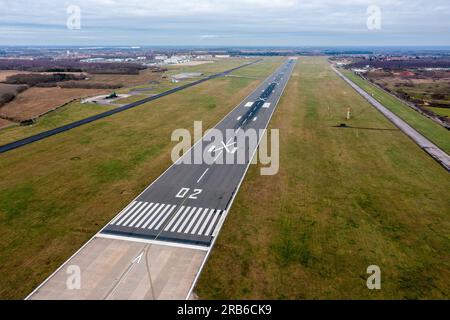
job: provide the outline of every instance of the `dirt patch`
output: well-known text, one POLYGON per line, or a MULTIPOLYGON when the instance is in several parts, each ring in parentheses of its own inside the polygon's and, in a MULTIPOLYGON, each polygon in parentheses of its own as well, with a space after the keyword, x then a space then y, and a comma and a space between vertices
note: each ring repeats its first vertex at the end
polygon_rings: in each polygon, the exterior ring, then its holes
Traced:
POLYGON ((10 119, 18 122, 30 119, 55 108, 74 99, 93 95, 103 93, 104 91, 96 89, 64 89, 57 87, 52 87, 50 88, 31 88, 20 94, 11 102, 0 108, 0 117, 10 119))
POLYGON ((5 81, 7 77, 18 74, 26 74, 30 72, 19 71, 15 70, 0 70, 0 82, 1 82, 5 81))
POLYGON ((0 129, 5 128, 9 126, 14 124, 15 123, 8 120, 0 118, 0 129))

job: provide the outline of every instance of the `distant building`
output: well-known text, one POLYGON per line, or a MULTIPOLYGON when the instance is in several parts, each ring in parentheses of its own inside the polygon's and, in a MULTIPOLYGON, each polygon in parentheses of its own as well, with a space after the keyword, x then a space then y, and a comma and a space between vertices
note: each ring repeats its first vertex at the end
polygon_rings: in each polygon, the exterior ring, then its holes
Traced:
POLYGON ((353 72, 358 73, 367 73, 368 71, 368 69, 359 69, 356 68, 352 69, 353 72))
POLYGON ((166 55, 157 55, 153 58, 156 60, 164 60, 168 59, 168 56, 166 55))
POLYGON ((169 64, 174 64, 185 63, 190 61, 190 58, 186 56, 182 56, 174 55, 169 58, 164 60, 164 63, 169 64))
POLYGON ((197 60, 211 60, 213 57, 213 55, 203 54, 205 55, 198 55, 194 58, 197 60))
POLYGON ((217 54, 216 53, 215 58, 229 58, 232 57, 228 54, 217 54))

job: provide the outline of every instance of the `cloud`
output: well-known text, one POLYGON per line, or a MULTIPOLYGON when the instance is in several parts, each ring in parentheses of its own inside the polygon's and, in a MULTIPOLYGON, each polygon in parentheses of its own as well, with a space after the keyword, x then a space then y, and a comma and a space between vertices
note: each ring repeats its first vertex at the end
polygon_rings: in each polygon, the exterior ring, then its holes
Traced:
MULTIPOLYGON (((330 36, 335 38, 334 43, 358 42, 365 36, 369 43, 374 39, 380 44, 398 39, 398 34, 417 33, 417 41, 435 39, 438 43, 450 42, 441 36, 450 31, 450 3, 446 0, 283 0, 96 0, 43 0, 39 1, 19 0, 0 0, 0 10, 2 14, 0 21, 0 27, 12 30, 30 31, 41 30, 42 38, 33 40, 47 43, 51 38, 45 36, 45 30, 59 29, 59 39, 70 35, 65 27, 67 17, 66 8, 70 5, 77 5, 81 8, 82 20, 82 31, 86 37, 92 36, 100 40, 106 36, 111 41, 122 41, 128 37, 132 42, 162 40, 167 43, 175 44, 187 41, 233 41, 237 44, 245 44, 260 38, 261 45, 283 42, 287 44, 299 39, 315 40, 309 35, 321 36, 314 41, 319 43, 323 40, 331 41, 330 36), (381 8, 382 28, 376 36, 366 28, 367 6, 375 4, 381 8), (234 34, 229 36, 224 39, 225 34, 234 34)), ((0 34, 0 43, 9 42, 4 39, 4 34, 0 34)), ((27 40, 19 37, 18 42, 27 40)))

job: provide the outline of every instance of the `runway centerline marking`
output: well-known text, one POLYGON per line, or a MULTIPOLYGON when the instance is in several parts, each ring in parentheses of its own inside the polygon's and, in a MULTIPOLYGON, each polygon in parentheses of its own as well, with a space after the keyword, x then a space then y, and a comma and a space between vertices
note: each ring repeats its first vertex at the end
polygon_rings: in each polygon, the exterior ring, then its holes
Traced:
POLYGON ((208 167, 202 174, 198 180, 197 181, 198 184, 202 179, 209 169, 208 167))

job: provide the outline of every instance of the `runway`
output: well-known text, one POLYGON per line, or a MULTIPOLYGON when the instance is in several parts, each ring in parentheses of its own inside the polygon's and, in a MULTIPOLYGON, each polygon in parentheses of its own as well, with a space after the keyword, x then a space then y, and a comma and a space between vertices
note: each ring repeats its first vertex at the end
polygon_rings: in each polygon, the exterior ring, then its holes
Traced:
MULTIPOLYGON (((250 129, 261 130, 265 129, 289 78, 295 64, 294 60, 288 60, 273 74, 269 77, 249 96, 215 127, 226 136, 226 130, 233 131, 235 136, 228 137, 223 141, 208 141, 211 137, 206 134, 203 139, 181 158, 151 185, 101 231, 103 233, 124 236, 166 241, 171 241, 198 245, 209 246, 221 221, 224 217, 231 203, 232 198, 236 191, 257 146, 248 144, 245 151, 245 160, 241 163, 228 164, 225 160, 227 155, 237 154, 235 140, 242 138, 246 131, 250 129), (195 151, 203 154, 209 152, 215 160, 212 164, 185 164, 185 159, 194 159, 195 151)), ((260 137, 258 132, 258 142, 260 137)))

